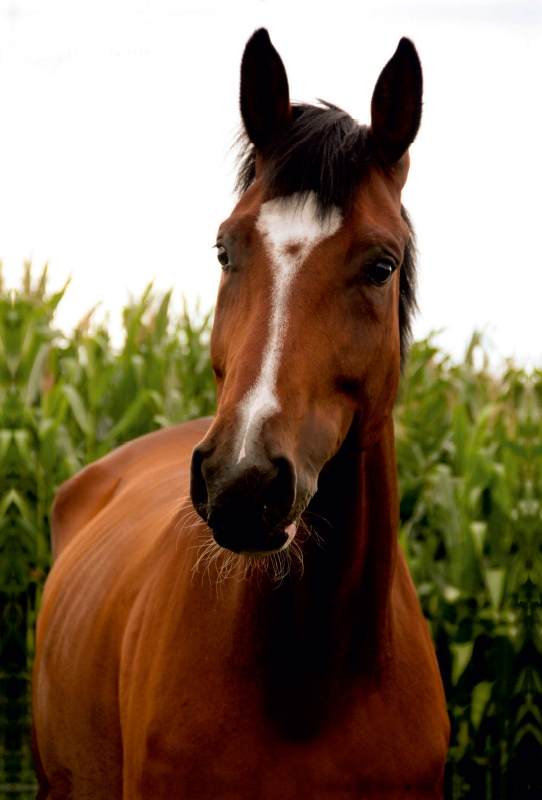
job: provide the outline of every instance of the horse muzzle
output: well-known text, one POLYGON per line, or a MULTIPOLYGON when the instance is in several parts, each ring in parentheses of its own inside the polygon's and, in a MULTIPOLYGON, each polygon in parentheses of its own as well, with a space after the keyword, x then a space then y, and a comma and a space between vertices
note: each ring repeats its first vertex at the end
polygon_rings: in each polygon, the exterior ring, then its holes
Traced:
POLYGON ((191 497, 194 507, 210 528, 216 541, 220 546, 237 553, 249 556, 265 555, 285 549, 294 538, 297 527, 297 519, 302 509, 296 510, 297 484, 296 469, 291 459, 284 455, 271 456, 261 453, 258 458, 245 458, 234 464, 225 462, 220 446, 214 446, 203 441, 194 449, 191 465, 191 497))

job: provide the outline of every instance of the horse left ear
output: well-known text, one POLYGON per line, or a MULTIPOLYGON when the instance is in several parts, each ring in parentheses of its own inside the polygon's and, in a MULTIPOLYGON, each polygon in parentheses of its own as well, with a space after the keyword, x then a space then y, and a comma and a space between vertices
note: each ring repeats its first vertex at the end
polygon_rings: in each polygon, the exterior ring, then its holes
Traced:
POLYGON ((243 56, 241 66, 240 106, 244 125, 249 138, 260 152, 264 153, 289 127, 292 117, 287 76, 282 60, 271 42, 267 30, 263 28, 256 31, 247 43, 243 56))
POLYGON ((423 82, 421 64, 416 50, 412 42, 406 38, 402 38, 394 55, 383 69, 375 87, 371 104, 371 134, 377 154, 385 165, 391 166, 397 162, 413 142, 418 131, 421 119, 423 82))

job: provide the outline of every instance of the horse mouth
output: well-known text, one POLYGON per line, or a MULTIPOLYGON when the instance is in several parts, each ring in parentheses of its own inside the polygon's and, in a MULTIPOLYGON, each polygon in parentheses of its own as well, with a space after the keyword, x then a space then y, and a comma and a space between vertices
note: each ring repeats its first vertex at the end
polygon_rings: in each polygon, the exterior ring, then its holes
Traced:
POLYGON ((269 556, 287 550, 291 543, 292 543, 297 531, 297 522, 293 522, 284 529, 284 534, 286 534, 287 538, 281 546, 274 549, 259 550, 253 549, 239 551, 239 555, 250 558, 269 556))
POLYGON ((280 530, 275 529, 271 531, 263 538, 258 541, 240 543, 237 547, 232 541, 231 536, 225 537, 213 530, 213 536, 217 544, 225 549, 229 550, 247 558, 253 558, 270 556, 287 550, 294 539, 299 524, 295 521, 284 528, 280 530))

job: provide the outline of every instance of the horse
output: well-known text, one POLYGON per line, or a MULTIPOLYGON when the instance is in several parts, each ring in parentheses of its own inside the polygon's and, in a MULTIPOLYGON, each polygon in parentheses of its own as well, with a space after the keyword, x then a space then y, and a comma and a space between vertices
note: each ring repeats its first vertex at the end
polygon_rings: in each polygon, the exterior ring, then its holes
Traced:
POLYGON ((154 432, 126 444, 83 470, 60 487, 52 512, 53 567, 47 579, 39 620, 33 686, 34 751, 40 798, 163 800, 170 797, 247 800, 440 798, 450 728, 436 656, 398 538, 398 493, 392 413, 416 304, 414 233, 400 196, 409 170, 409 149, 421 120, 422 72, 415 46, 404 37, 379 77, 371 101, 371 126, 362 126, 333 104, 291 104, 285 67, 264 28, 249 39, 242 59, 240 101, 243 124, 238 181, 240 197, 230 217, 219 226, 216 247, 222 273, 211 340, 211 357, 217 388, 217 415, 154 432))

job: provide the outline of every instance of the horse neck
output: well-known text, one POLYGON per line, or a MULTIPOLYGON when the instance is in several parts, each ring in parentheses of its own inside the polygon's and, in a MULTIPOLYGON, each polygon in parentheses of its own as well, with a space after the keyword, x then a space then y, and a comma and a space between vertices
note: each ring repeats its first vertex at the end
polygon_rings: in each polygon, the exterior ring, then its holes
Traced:
POLYGON ((320 535, 324 541, 322 549, 312 547, 306 559, 307 589, 320 597, 325 596, 330 608, 335 610, 333 625, 339 625, 345 640, 352 639, 360 651, 370 652, 374 656, 382 654, 388 634, 391 590, 397 550, 398 497, 393 418, 390 414, 377 441, 366 449, 361 449, 359 432, 354 426, 338 454, 320 476, 319 489, 308 509, 307 521, 320 535))
POLYGON ((313 538, 305 543, 304 573, 290 575, 277 587, 256 586, 254 581, 228 584, 234 594, 234 671, 245 661, 251 680, 260 675, 267 716, 274 720, 284 735, 291 738, 314 736, 342 703, 348 705, 349 687, 354 687, 362 674, 366 681, 379 681, 388 653, 391 587, 395 562, 398 512, 396 469, 392 421, 390 417, 377 443, 362 452, 355 430, 322 475, 318 491, 309 507, 307 520, 324 541, 321 548, 313 538))
POLYGON ((361 450, 357 433, 354 429, 341 449, 320 477, 319 488, 306 513, 306 522, 318 534, 304 541, 303 575, 293 565, 292 572, 280 585, 232 582, 224 587, 234 594, 235 617, 240 625, 240 638, 250 647, 246 638, 250 630, 258 632, 257 639, 265 641, 263 658, 279 674, 283 668, 279 662, 286 654, 291 669, 297 662, 300 676, 345 669, 377 672, 386 652, 390 611, 390 598, 397 544, 398 501, 393 422, 390 416, 377 442, 367 449, 361 450))

